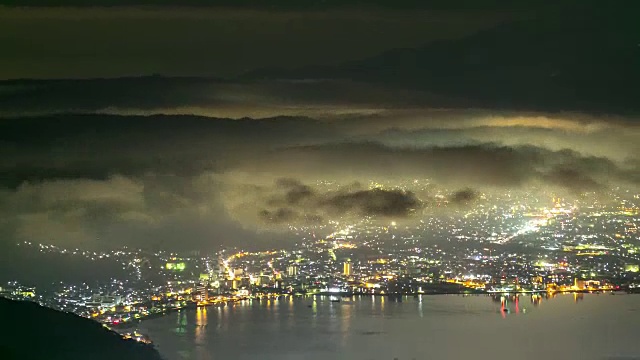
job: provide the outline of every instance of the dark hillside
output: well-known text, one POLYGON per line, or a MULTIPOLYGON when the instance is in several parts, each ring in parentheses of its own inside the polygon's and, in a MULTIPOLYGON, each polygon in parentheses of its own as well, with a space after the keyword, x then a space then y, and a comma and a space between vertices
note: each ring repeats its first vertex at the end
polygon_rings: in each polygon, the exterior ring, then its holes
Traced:
POLYGON ((27 360, 45 359, 50 360, 84 360, 88 359, 97 360, 107 359, 130 360, 161 360, 160 355, 152 346, 122 339, 120 335, 108 330, 98 323, 88 319, 42 307, 35 303, 27 302, 21 302, 0 298, 0 316, 4 329, 0 338, 0 360, 12 360, 16 359, 27 360))

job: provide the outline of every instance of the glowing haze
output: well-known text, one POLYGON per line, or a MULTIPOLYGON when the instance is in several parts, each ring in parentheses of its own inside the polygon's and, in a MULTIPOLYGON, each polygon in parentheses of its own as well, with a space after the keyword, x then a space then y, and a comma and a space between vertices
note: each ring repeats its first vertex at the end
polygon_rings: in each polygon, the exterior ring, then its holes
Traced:
POLYGON ((1 46, 15 49, 0 62, 0 142, 0 232, 2 242, 30 241, 85 247, 129 245, 158 248, 207 249, 223 243, 249 245, 296 238, 292 228, 327 229, 333 221, 349 221, 368 217, 401 222, 470 207, 485 193, 543 189, 572 196, 603 192, 618 185, 637 190, 640 179, 640 123, 638 119, 639 47, 628 31, 626 18, 619 16, 608 34, 581 21, 580 10, 572 21, 560 23, 564 8, 532 28, 535 9, 512 9, 501 13, 482 10, 375 8, 362 13, 347 9, 277 9, 270 12, 253 8, 118 8, 34 8, 0 8, 1 46), (53 35, 44 30, 34 34, 24 24, 45 30, 70 17, 86 30, 85 34, 62 29, 57 43, 31 49, 19 45, 27 37, 46 44, 53 35), (118 24, 130 24, 133 35, 118 42, 99 42, 118 24), (88 57, 76 56, 77 44, 96 46, 88 57), (150 33, 168 23, 181 26, 177 32, 150 33), (546 36, 560 25, 565 31, 557 39, 546 36), (228 37, 216 32, 217 26, 234 29, 228 37), (346 32, 346 27, 362 25, 361 33, 346 32), (577 64, 570 54, 586 55, 577 64), (333 25, 320 28, 329 18, 333 25), (65 61, 71 53, 75 62, 65 61))

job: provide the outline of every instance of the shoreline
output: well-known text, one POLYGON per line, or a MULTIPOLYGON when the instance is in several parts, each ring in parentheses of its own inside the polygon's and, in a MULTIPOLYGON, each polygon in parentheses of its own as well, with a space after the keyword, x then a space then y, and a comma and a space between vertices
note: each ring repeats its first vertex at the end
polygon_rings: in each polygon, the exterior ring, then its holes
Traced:
POLYGON ((166 309, 160 312, 156 312, 127 323, 121 323, 109 326, 109 328, 122 330, 132 328, 143 321, 150 320, 164 316, 174 312, 185 310, 196 309, 200 307, 222 307, 248 300, 251 301, 255 300, 258 301, 292 297, 297 298, 335 297, 341 300, 341 298, 366 297, 372 296, 377 297, 396 298, 447 295, 474 296, 508 295, 547 294, 551 295, 581 293, 603 294, 608 293, 612 295, 621 294, 640 294, 640 291, 628 291, 620 290, 570 290, 549 292, 545 290, 533 291, 494 291, 490 292, 486 291, 462 292, 442 291, 438 292, 418 293, 365 294, 361 293, 325 293, 303 294, 298 295, 290 294, 284 294, 275 296, 263 297, 252 297, 203 305, 193 303, 183 307, 166 309))

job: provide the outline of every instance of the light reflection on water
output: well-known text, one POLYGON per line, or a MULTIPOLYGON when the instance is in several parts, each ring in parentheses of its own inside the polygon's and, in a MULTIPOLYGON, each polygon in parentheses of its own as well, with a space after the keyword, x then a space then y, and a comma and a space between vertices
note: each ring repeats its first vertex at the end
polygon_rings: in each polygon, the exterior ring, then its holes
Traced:
POLYGON ((364 297, 344 298, 340 303, 332 302, 327 297, 285 298, 257 301, 246 301, 228 306, 185 310, 143 322, 139 328, 148 334, 166 360, 199 359, 350 359, 412 360, 427 359, 538 359, 542 357, 550 359, 640 359, 640 325, 640 295, 570 294, 549 297, 545 294, 512 296, 463 296, 455 295, 404 297, 400 299, 380 297, 364 297))

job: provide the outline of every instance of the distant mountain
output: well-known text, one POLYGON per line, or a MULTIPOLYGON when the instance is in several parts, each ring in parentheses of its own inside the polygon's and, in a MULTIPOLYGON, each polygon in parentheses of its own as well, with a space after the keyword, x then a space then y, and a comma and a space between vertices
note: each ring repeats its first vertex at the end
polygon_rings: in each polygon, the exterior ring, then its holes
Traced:
POLYGON ((248 74, 243 78, 264 79, 287 79, 336 78, 387 84, 392 87, 416 89, 442 96, 447 100, 435 105, 468 107, 472 106, 526 110, 573 110, 613 112, 640 112, 640 82, 640 28, 635 20, 621 8, 616 11, 606 10, 600 15, 595 8, 591 14, 564 12, 551 15, 542 13, 526 21, 506 24, 461 39, 435 42, 416 49, 395 49, 371 58, 331 67, 309 67, 293 70, 261 69, 248 74))
POLYGON ((106 329, 98 323, 88 319, 42 307, 37 304, 29 302, 21 302, 0 298, 0 318, 5 329, 0 339, 0 360, 39 360, 43 359, 52 360, 114 360, 158 360, 162 359, 159 354, 152 346, 139 343, 132 340, 124 340, 120 335, 106 329))

